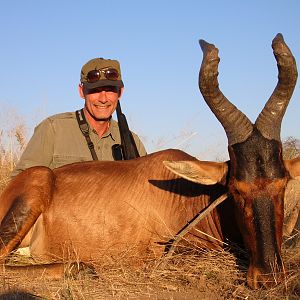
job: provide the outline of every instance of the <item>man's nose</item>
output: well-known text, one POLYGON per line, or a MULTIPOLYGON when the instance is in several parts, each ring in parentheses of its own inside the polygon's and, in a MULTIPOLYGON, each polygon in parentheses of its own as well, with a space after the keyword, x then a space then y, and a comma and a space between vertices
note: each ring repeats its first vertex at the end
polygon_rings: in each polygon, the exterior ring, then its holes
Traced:
POLYGON ((98 94, 97 100, 102 102, 106 102, 107 100, 107 95, 105 91, 102 91, 96 94, 98 94))

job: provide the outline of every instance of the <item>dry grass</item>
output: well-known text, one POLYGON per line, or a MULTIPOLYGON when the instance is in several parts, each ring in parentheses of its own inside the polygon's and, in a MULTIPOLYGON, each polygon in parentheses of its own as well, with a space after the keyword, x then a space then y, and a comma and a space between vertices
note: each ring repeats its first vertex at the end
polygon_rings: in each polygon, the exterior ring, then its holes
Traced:
MULTIPOLYGON (((150 260, 140 268, 134 268, 124 261, 113 262, 94 267, 97 271, 81 268, 81 272, 73 272, 70 276, 70 265, 64 278, 55 280, 47 278, 42 274, 37 275, 28 273, 22 274, 17 271, 4 271, 1 277, 0 292, 22 291, 47 299, 179 299, 283 299, 300 299, 300 263, 299 248, 295 249, 284 249, 284 259, 286 263, 287 274, 286 281, 271 289, 250 290, 246 285, 246 277, 247 261, 234 255, 227 251, 202 251, 202 253, 194 253, 176 254, 165 264, 163 270, 160 266, 163 260, 150 260)), ((15 255, 13 263, 20 262, 19 258, 15 255)), ((239 254, 244 258, 244 253, 240 250, 239 254)))
POLYGON ((22 153, 27 143, 27 127, 21 116, 15 111, 8 108, 3 110, 0 114, 0 154, 0 192, 4 189, 8 182, 10 178, 10 173, 14 168, 22 153))

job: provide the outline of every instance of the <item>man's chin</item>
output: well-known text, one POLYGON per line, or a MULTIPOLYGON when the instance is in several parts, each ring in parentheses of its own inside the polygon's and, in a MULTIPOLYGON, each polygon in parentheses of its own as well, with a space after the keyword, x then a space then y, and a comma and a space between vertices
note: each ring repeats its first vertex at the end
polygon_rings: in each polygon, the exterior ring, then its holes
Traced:
POLYGON ((94 118, 95 120, 100 122, 100 121, 104 122, 105 121, 109 121, 111 118, 111 116, 107 117, 103 117, 99 116, 101 117, 94 116, 94 118))

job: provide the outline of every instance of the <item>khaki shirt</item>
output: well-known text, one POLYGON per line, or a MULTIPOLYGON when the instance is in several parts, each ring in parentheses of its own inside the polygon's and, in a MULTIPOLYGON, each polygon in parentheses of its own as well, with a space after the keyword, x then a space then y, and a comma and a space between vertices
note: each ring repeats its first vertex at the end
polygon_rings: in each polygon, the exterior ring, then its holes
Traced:
MULTIPOLYGON (((34 133, 11 175, 13 177, 22 171, 30 167, 37 166, 46 166, 52 169, 68 164, 76 162, 80 162, 93 160, 85 138, 80 129, 76 117, 75 112, 68 112, 59 114, 49 117, 43 121, 35 128, 34 133)), ((100 138, 95 130, 90 127, 89 130, 90 137, 94 145, 95 151, 99 160, 114 160, 112 154, 112 145, 117 144, 121 144, 121 140, 117 121, 111 120, 108 131, 100 138)), ((140 156, 146 155, 146 151, 143 144, 134 132, 133 135, 140 156)))

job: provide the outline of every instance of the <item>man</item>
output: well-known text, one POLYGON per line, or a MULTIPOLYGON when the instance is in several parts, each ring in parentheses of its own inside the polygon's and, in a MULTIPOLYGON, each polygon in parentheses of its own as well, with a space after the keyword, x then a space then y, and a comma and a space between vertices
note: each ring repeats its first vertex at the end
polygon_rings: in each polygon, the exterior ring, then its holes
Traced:
MULTIPOLYGON (((124 85, 121 76, 121 72, 119 62, 115 60, 96 58, 89 61, 82 67, 81 74, 81 81, 78 88, 80 96, 85 100, 83 111, 83 120, 85 116, 87 125, 89 138, 93 145, 98 160, 114 160, 112 149, 113 145, 121 144, 120 131, 119 133, 118 123, 111 118, 123 93, 124 85)), ((35 129, 34 133, 15 168, 12 173, 12 177, 24 170, 33 166, 46 166, 52 169, 67 164, 78 162, 94 160, 86 139, 81 130, 74 111, 55 115, 48 118, 41 122, 35 129)), ((134 139, 140 156, 146 155, 146 151, 142 143, 136 134, 132 133, 134 139)))

